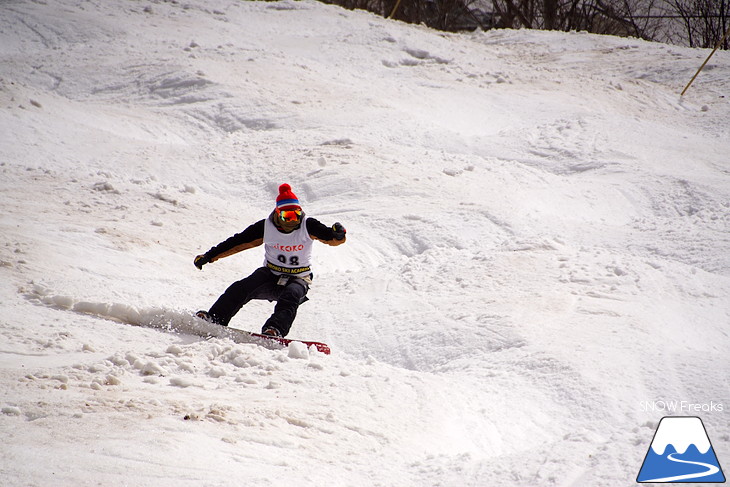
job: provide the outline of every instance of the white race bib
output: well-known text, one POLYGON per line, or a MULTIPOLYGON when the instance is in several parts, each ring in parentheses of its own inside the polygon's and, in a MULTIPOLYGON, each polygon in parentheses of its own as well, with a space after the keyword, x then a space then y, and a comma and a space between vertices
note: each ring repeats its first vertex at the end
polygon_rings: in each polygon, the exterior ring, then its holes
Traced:
POLYGON ((280 232, 269 217, 265 221, 264 236, 265 258, 264 265, 270 268, 274 273, 284 275, 295 275, 301 278, 312 273, 310 267, 313 241, 306 228, 306 217, 299 228, 290 233, 280 232))

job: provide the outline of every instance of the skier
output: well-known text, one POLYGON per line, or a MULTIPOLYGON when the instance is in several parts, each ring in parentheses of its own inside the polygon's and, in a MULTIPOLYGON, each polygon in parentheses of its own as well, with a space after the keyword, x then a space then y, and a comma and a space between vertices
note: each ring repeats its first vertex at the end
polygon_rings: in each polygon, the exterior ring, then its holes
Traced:
POLYGON ((346 230, 338 221, 329 228, 314 218, 306 217, 289 184, 282 184, 279 188, 275 210, 265 219, 259 221, 195 258, 194 265, 201 270, 203 265, 248 249, 264 244, 265 254, 264 265, 245 278, 230 285, 208 311, 199 311, 195 315, 210 322, 226 326, 241 307, 253 299, 264 299, 277 302, 273 313, 263 325, 261 333, 276 337, 285 337, 289 332, 300 304, 307 300, 306 296, 313 277, 310 266, 313 241, 318 240, 332 246, 340 245, 346 241, 346 230))

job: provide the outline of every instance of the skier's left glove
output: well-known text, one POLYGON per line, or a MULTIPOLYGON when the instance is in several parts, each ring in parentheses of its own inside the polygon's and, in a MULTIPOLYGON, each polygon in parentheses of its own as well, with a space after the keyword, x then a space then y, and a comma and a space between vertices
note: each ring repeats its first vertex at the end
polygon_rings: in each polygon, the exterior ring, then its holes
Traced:
POLYGON ((200 255, 196 256, 194 260, 194 265, 200 270, 202 270, 203 265, 204 265, 210 262, 204 253, 200 255))
POLYGON ((333 235, 336 240, 342 240, 344 239, 346 234, 346 230, 340 222, 335 222, 332 227, 333 235))

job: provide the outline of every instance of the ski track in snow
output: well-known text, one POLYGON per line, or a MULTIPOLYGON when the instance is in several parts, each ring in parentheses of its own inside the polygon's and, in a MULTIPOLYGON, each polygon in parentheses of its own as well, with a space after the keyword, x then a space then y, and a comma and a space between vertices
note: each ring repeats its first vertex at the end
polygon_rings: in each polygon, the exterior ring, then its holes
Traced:
MULTIPOLYGON (((0 13, 0 382, 0 475, 8 485, 343 485, 632 486, 661 412, 642 411, 640 402, 659 400, 728 404, 730 293, 729 53, 719 51, 682 100, 677 95, 709 52, 626 39, 575 33, 500 30, 452 35, 312 2, 87 2, 64 0, 50 4, 21 1, 4 4, 0 13), (196 270, 191 258, 269 213, 281 182, 289 182, 309 213, 326 223, 342 220, 349 232, 346 246, 315 249, 315 283, 289 337, 327 342, 334 352, 328 356, 294 347, 270 350, 251 343, 238 343, 189 316, 262 262, 256 248, 196 270)), ((702 413, 720 462, 730 451, 728 425, 720 413, 702 413)), ((247 304, 231 325, 256 331, 272 310, 269 302, 247 304)))

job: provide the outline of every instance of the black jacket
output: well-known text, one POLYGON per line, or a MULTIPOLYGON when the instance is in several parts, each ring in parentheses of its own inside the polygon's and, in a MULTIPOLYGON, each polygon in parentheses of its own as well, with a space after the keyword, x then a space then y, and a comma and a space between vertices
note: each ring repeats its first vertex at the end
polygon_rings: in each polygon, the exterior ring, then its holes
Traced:
MULTIPOLYGON (((232 255, 241 251, 263 245, 265 220, 262 219, 210 249, 204 254, 208 262, 214 262, 219 259, 232 255)), ((336 239, 332 228, 326 226, 314 218, 308 217, 305 221, 307 230, 311 238, 332 246, 340 245, 346 241, 346 236, 340 240, 336 239)), ((273 214, 269 216, 273 221, 273 214)))

